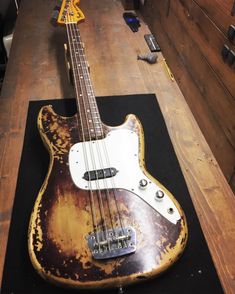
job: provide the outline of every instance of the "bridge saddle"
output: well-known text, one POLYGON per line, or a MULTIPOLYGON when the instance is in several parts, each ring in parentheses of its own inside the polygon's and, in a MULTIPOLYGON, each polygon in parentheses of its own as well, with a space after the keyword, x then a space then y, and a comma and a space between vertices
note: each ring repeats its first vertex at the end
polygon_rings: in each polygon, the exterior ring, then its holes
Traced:
POLYGON ((136 234, 135 230, 131 227, 127 227, 123 228, 118 228, 106 230, 104 231, 94 232, 88 236, 88 245, 92 253, 93 259, 107 259, 125 255, 132 253, 136 251, 136 234))

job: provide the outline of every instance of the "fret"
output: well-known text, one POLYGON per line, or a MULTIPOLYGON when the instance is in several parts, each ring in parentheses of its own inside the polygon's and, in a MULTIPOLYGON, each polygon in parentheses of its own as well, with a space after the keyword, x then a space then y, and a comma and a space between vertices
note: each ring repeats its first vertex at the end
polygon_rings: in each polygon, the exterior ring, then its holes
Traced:
MULTIPOLYGON (((92 111, 92 113, 98 113, 98 111, 92 111)), ((87 111, 88 111, 88 110, 87 109, 87 111)), ((90 110, 89 111, 90 113, 90 110)))
MULTIPOLYGON (((72 43, 75 45, 81 45, 81 42, 77 41, 79 40, 74 40, 73 38, 72 43)), ((83 48, 82 47, 82 49, 83 49, 83 48)))
POLYGON ((92 122, 97 124, 99 124, 97 123, 102 124, 100 121, 100 117, 94 117, 93 115, 92 120, 92 122))
POLYGON ((76 64, 75 66, 74 64, 74 69, 82 69, 82 68, 81 64, 76 64))
POLYGON ((85 72, 86 68, 85 68, 78 64, 79 65, 75 65, 74 68, 75 72, 78 76, 80 73, 81 75, 80 70, 82 70, 82 74, 87 76, 87 79, 89 80, 87 80, 90 84, 90 77, 88 71, 87 73, 85 72))
POLYGON ((87 138, 95 140, 96 139, 100 139, 103 135, 103 129, 102 131, 90 132, 87 130, 83 132, 85 133, 84 134, 87 138))
POLYGON ((90 130, 86 129, 88 130, 84 131, 84 135, 85 134, 89 136, 94 135, 99 135, 103 134, 103 130, 101 130, 97 131, 93 129, 90 130))
POLYGON ((83 131, 83 135, 80 136, 86 140, 99 138, 103 138, 104 135, 103 128, 95 98, 95 97, 89 73, 88 64, 86 60, 85 52, 83 44, 81 40, 80 34, 77 26, 67 23, 68 33, 68 38, 71 57, 72 65, 74 80, 76 91, 76 97, 78 108, 78 114, 81 127, 80 129, 83 131))

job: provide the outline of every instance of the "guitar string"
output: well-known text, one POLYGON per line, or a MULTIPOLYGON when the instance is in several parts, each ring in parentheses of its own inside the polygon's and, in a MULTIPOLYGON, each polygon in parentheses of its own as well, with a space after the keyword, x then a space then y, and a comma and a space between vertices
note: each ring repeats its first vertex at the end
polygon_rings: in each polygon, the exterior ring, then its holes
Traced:
MULTIPOLYGON (((114 181, 113 177, 111 177, 111 184, 113 188, 111 190, 113 193, 115 204, 117 212, 118 217, 123 234, 124 234, 123 223, 123 221, 121 215, 120 210, 117 199, 115 191, 117 190, 114 181)), ((106 157, 107 166, 111 166, 110 163, 108 154, 105 142, 102 140, 103 149, 106 157)), ((75 27, 75 31, 77 31, 77 36, 81 44, 81 39, 78 28, 76 23, 72 23, 75 27)), ((90 92, 92 92, 93 93, 93 97, 95 97, 94 94, 91 82, 89 86, 91 87, 90 92)), ((88 77, 89 80, 89 75, 87 69, 86 67, 86 69, 87 73, 83 73, 88 77)), ((108 193, 108 199, 110 198, 109 195, 109 190, 107 189, 108 193)), ((98 148, 100 151, 99 146, 99 139, 98 142, 98 148)), ((102 158, 99 154, 99 158, 101 158, 102 160, 102 158)), ((110 217, 111 221, 112 223, 112 217, 110 217)), ((103 132, 103 128, 101 128, 102 132, 103 132)), ((106 184, 106 189, 107 187, 107 185, 106 184)), ((103 133, 101 134, 104 135, 103 133)), ((83 51, 83 48, 82 49, 83 51)), ((85 57, 85 54, 84 55, 85 57)), ((89 101, 90 103, 90 100, 89 101)), ((97 109, 97 106, 96 107, 97 109)))
MULTIPOLYGON (((97 140, 96 143, 97 141, 96 145, 98 150, 99 156, 100 161, 102 166, 104 167, 104 165, 101 154, 101 149, 102 149, 105 155, 106 165, 110 167, 111 167, 109 157, 107 150, 106 145, 104 140, 97 140), (102 146, 100 149, 100 143, 101 141, 102 146)), ((123 222, 117 200, 116 193, 115 193, 117 189, 116 188, 115 182, 113 177, 110 178, 112 188, 110 190, 112 191, 114 199, 118 217, 123 234, 124 234, 123 223, 123 222)), ((104 181, 105 179, 104 184, 107 189, 108 196, 108 200, 110 198, 110 194, 108 188, 106 179, 107 179, 105 175, 104 181)), ((95 97, 93 88, 91 83, 89 83, 88 85, 89 89, 90 87, 89 92, 92 93, 93 97, 95 97)), ((87 67, 85 69, 85 73, 83 70, 83 74, 87 76, 89 82, 90 79, 87 67)), ((81 44, 81 39, 78 28, 77 28, 76 24, 74 24, 77 29, 77 36, 81 44)), ((98 123, 102 126, 100 128, 102 132, 102 136, 104 136, 104 131, 101 123, 98 123)), ((89 101, 89 103, 94 103, 95 105, 96 110, 97 108, 97 106, 95 102, 96 101, 92 102, 89 101)), ((96 136, 96 140, 97 138, 99 136, 96 136)), ((82 52, 84 51, 82 48, 82 52)), ((111 216, 111 220, 112 222, 112 218, 111 216)))
MULTIPOLYGON (((104 239, 108 239, 107 225, 106 220, 102 198, 102 195, 99 182, 98 179, 98 170, 96 164, 95 155, 93 151, 92 136, 91 131, 92 133, 93 129, 90 130, 89 127, 88 120, 89 122, 88 115, 91 115, 91 112, 87 105, 85 100, 84 99, 85 94, 84 87, 82 80, 84 83, 84 78, 83 74, 78 70, 82 67, 83 59, 82 61, 80 54, 79 57, 79 62, 76 54, 76 50, 80 50, 77 47, 75 50, 75 55, 76 63, 78 67, 77 69, 80 80, 81 86, 81 90, 82 94, 80 94, 80 99, 84 100, 83 101, 83 105, 84 109, 85 119, 88 136, 88 147, 91 163, 92 168, 89 167, 89 160, 88 163, 88 171, 87 169, 88 175, 92 169, 93 170, 95 171, 95 177, 96 177, 93 183, 95 183, 96 189, 95 188, 98 201, 101 219, 101 223, 103 228, 101 231, 104 239), (105 238, 104 237, 105 234, 105 238)), ((75 44, 76 40, 74 37, 74 31, 73 33, 73 44, 75 48, 74 42, 75 44)), ((110 250, 110 245, 108 242, 108 246, 110 250)), ((92 182, 91 184, 91 188, 93 189, 92 182)), ((90 182, 90 177, 89 180, 90 182)))
MULTIPOLYGON (((101 151, 102 147, 100 147, 100 141, 102 142, 104 154, 105 154, 106 164, 107 166, 111 167, 108 156, 107 155, 107 151, 105 147, 104 149, 105 142, 104 144, 104 140, 97 140, 99 139, 99 135, 97 135, 97 128, 94 123, 94 119, 93 122, 93 128, 95 131, 96 139, 95 144, 96 150, 98 155, 99 163, 103 170, 104 170, 105 164, 104 164, 101 151)), ((112 183, 112 188, 108 189, 107 179, 108 180, 104 172, 104 177, 103 182, 105 189, 106 193, 106 197, 109 211, 111 224, 112 226, 114 236, 116 235, 114 230, 113 219, 111 211, 110 198, 110 189, 114 194, 115 200, 116 200, 115 194, 115 190, 114 186, 113 177, 110 178, 110 179, 112 183)), ((86 79, 85 84, 87 90, 90 94, 90 97, 94 97, 92 98, 95 99, 94 91, 92 85, 90 81, 87 64, 86 63, 86 67, 82 67, 83 75, 87 77, 87 81, 86 79)), ((95 108, 98 113, 98 108, 95 101, 90 101, 92 100, 88 98, 89 103, 90 107, 95 108)), ((76 24, 72 24, 75 26, 76 36, 78 39, 80 44, 82 43, 81 40, 80 34, 76 24)), ((98 129, 100 129, 101 134, 104 138, 104 132, 103 127, 101 122, 100 120, 98 129)), ((115 204, 118 213, 118 217, 120 220, 120 225, 122 230, 123 230, 123 226, 122 222, 120 218, 120 213, 116 206, 117 201, 115 201, 115 204)), ((85 56, 83 47, 82 49, 81 47, 80 52, 85 56)))
MULTIPOLYGON (((91 208, 93 223, 94 230, 97 242, 98 242, 99 249, 100 251, 100 242, 98 232, 97 216, 96 214, 94 197, 93 192, 90 185, 90 174, 88 174, 89 180, 88 182, 90 199, 91 208)), ((72 54, 72 48, 70 42, 70 36, 69 23, 70 23, 69 19, 69 15, 70 14, 66 13, 66 19, 65 21, 68 39, 68 42, 71 54, 72 54)), ((85 149, 84 144, 82 144, 83 152, 85 158, 84 159, 86 169, 88 170, 88 164, 87 153, 85 149)), ((81 127, 82 141, 85 141, 85 137, 84 132, 83 125, 81 122, 81 127)), ((81 107, 79 107, 79 102, 77 98, 76 100, 78 104, 78 109, 80 120, 82 120, 81 107)), ((78 97, 79 93, 78 86, 76 82, 75 85, 75 89, 77 97, 78 97)), ((78 125, 79 125, 78 120, 78 116, 76 116, 77 124, 78 125)), ((73 64, 73 60, 71 57, 71 61, 73 64)), ((74 75, 74 79, 76 78, 74 75)), ((75 76, 75 71, 74 74, 75 76)))
MULTIPOLYGON (((95 172, 96 178, 97 180, 94 181, 96 185, 96 191, 98 191, 98 194, 97 192, 100 208, 101 217, 103 228, 104 226, 104 231, 106 236, 106 240, 108 240, 108 236, 107 225, 102 198, 102 193, 100 187, 100 185, 98 179, 98 171, 96 163, 95 156, 93 148, 93 144, 90 143, 96 143, 90 139, 92 139, 92 133, 91 135, 92 130, 94 134, 94 129, 90 130, 89 127, 88 121, 89 121, 87 114, 85 110, 85 117, 88 132, 89 136, 88 144, 90 153, 89 152, 92 163, 92 168, 95 172)), ((82 54, 76 55, 75 54, 76 63, 78 64, 77 56, 78 57, 79 56, 79 61, 81 65, 78 69, 79 74, 81 79, 85 82, 86 82, 84 75, 80 71, 83 67, 84 60, 82 60, 81 55, 82 54)), ((88 95, 88 91, 83 91, 83 87, 82 89, 83 93, 82 97, 84 106, 86 109, 88 105, 86 104, 84 92, 88 95)), ((92 113, 88 107, 87 111, 89 111, 89 114, 93 114, 92 113)), ((110 245, 108 241, 108 247, 110 251, 110 245)), ((72 41, 76 43, 76 38, 72 41)), ((80 50, 79 46, 78 48, 77 46, 76 50, 80 50)), ((73 31, 73 35, 75 38, 75 34, 73 31)), ((81 85, 83 85, 82 82, 81 85)), ((85 87, 86 89, 86 84, 85 87)))
MULTIPOLYGON (((78 61, 77 57, 79 56, 80 58, 79 54, 74 54, 77 66, 76 68, 74 63, 73 66, 74 70, 76 69, 79 75, 79 79, 80 85, 81 95, 77 96, 79 101, 79 96, 81 100, 82 99, 83 103, 85 118, 86 123, 88 132, 89 139, 88 142, 89 151, 92 167, 96 174, 97 179, 98 178, 98 174, 96 166, 95 159, 91 142, 91 138, 92 138, 89 127, 87 116, 87 112, 90 113, 90 109, 84 109, 86 108, 86 104, 84 98, 85 97, 84 86, 81 80, 85 81, 84 80, 83 75, 80 75, 80 70, 78 69, 83 66, 79 66, 79 64, 82 65, 82 60, 78 61)), ((99 181, 95 180, 96 192, 100 210, 101 222, 103 229, 101 232, 102 235, 104 240, 106 239, 108 243, 108 247, 110 251, 110 245, 108 237, 106 218, 105 216, 101 190, 99 185, 99 181), (104 237, 105 234, 105 239, 104 237)), ((72 37, 72 45, 71 52, 77 53, 74 44, 76 40, 77 39, 72 37)), ((90 172, 89 165, 89 161, 87 161, 88 169, 87 169, 89 177, 89 183, 91 182, 90 179, 89 170, 90 172)), ((70 24, 74 23, 69 18, 70 24)), ((93 189, 92 184, 90 184, 90 189, 93 189)), ((86 159, 87 157, 87 150, 85 150, 86 154, 86 159)), ((82 122, 82 123, 84 127, 84 122, 82 122)), ((70 25, 68 26, 70 30, 70 25)), ((83 119, 81 115, 81 120, 83 119)), ((69 32, 72 33, 72 30, 69 32)), ((83 144, 81 145, 85 145, 87 144, 83 144)))
MULTIPOLYGON (((88 93, 88 102, 89 106, 93 111, 92 110, 91 115, 92 119, 88 121, 91 123, 88 127, 92 127, 94 131, 95 138, 94 145, 95 145, 98 156, 99 165, 103 171, 103 184, 105 188, 106 196, 111 224, 112 229, 113 227, 113 221, 111 216, 109 191, 108 188, 107 182, 107 178, 105 172, 105 168, 99 146, 99 139, 101 135, 102 139, 104 137, 104 133, 99 114, 97 106, 95 101, 95 97, 93 89, 89 79, 88 66, 85 57, 84 49, 81 45, 81 47, 77 47, 81 55, 84 56, 84 66, 81 67, 83 76, 85 77, 84 81, 85 83, 86 93, 88 93), (95 110, 96 115, 94 115, 94 110, 95 110), (100 121, 98 122, 94 121, 96 120, 100 121)), ((73 24, 76 37, 79 42, 79 44, 83 44, 76 24, 73 24)))
MULTIPOLYGON (((116 194, 117 189, 113 177, 110 178, 111 184, 111 189, 108 189, 108 187, 106 181, 106 175, 103 180, 104 181, 104 185, 106 189, 106 197, 108 205, 110 216, 111 223, 113 223, 113 219, 111 210, 110 205, 110 194, 113 194, 113 197, 115 206, 117 213, 117 220, 119 221, 121 230, 123 235, 125 235, 124 228, 124 223, 121 215, 120 210, 117 199, 116 194)), ((107 150, 106 145, 104 140, 101 140, 101 148, 104 152, 107 166, 111 167, 107 150)), ((100 140, 96 140, 96 146, 99 154, 100 164, 104 169, 104 166, 101 154, 100 147, 100 140)), ((113 224, 112 225, 113 236, 117 238, 118 247, 120 244, 120 242, 122 242, 127 246, 127 240, 119 241, 115 232, 113 224)), ((93 88, 91 83, 87 85, 90 87, 89 91, 93 93, 93 97, 95 97, 94 94, 93 88)), ((81 43, 81 36, 80 38, 78 27, 77 29, 77 34, 78 38, 81 43)), ((89 81, 89 75, 86 66, 86 69, 85 67, 86 73, 82 72, 85 74, 83 75, 87 75, 89 81)), ((102 132, 103 137, 104 135, 103 128, 101 128, 102 132)), ((97 110, 97 106, 96 104, 96 108, 97 110)), ((96 135, 96 139, 98 139, 97 137, 96 135)))
MULTIPOLYGON (((114 179, 113 178, 109 179, 111 180, 112 187, 113 187, 112 191, 117 212, 119 221, 120 222, 120 226, 123 234, 124 236, 124 223, 121 215, 120 210, 117 199, 116 192, 117 191, 114 179)), ((106 158, 108 167, 109 165, 110 167, 110 162, 109 158, 108 153, 105 142, 102 139, 102 144, 101 142, 106 158)))
MULTIPOLYGON (((121 217, 120 212, 117 201, 115 193, 116 189, 115 188, 111 191, 113 191, 115 201, 115 205, 118 213, 118 216, 123 233, 124 234, 123 226, 123 222, 121 217)), ((107 150, 103 140, 101 140, 102 142, 104 153, 105 153, 108 164, 108 166, 110 166, 109 161, 109 159, 107 155, 107 150)), ((86 65, 85 69, 85 73, 84 71, 84 67, 82 65, 83 76, 87 75, 89 82, 89 75, 87 70, 87 66, 85 58, 84 59, 86 65)), ((75 28, 75 32, 77 32, 77 36, 80 43, 81 45, 81 42, 78 28, 77 28, 76 24, 72 23, 72 27, 73 25, 75 28)), ((98 141, 98 146, 99 160, 102 159, 99 145, 99 141, 98 139, 95 143, 98 141)), ((89 90, 94 96, 94 94, 91 83, 88 85, 91 89, 89 90)), ((109 199, 109 190, 107 188, 107 191, 106 198, 108 195, 108 201, 109 199)), ((114 180, 112 177, 111 180, 113 187, 115 186, 114 184, 114 180)), ((97 140, 97 137, 96 128, 94 127, 96 138, 97 140)), ((80 48, 76 48, 79 50, 81 49, 83 52, 83 48, 82 47, 80 48)), ((87 89, 87 84, 85 79, 85 86, 87 89)), ((102 134, 103 136, 103 128, 101 128, 102 134)), ((112 217, 110 216, 111 224, 112 222, 112 217)), ((94 109, 95 107, 98 111, 97 107, 95 104, 96 107, 93 106, 94 109)), ((103 205, 101 202, 102 206, 102 212, 103 210, 103 205)), ((88 99, 90 105, 90 100, 88 97, 88 99)), ((104 185, 107 187, 107 186, 106 182, 104 185)), ((105 183, 106 181, 106 175, 105 177, 105 183)), ((100 160, 100 163, 102 166, 101 162, 100 160)), ((83 62, 82 60, 79 61, 83 62)), ((101 197, 100 200, 102 201, 101 197)), ((94 104, 96 103, 94 102, 93 102, 94 104)), ((110 207, 109 210, 110 212, 110 207)), ((88 88, 87 91, 88 92, 88 88)))

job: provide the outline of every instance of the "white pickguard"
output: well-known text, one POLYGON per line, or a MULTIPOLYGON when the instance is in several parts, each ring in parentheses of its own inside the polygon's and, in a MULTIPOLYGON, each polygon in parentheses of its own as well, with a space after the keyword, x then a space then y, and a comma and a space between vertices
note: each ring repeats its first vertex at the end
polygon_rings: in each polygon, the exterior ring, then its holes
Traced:
POLYGON ((161 189, 145 175, 140 167, 139 160, 139 139, 137 134, 131 130, 123 129, 109 132, 106 138, 100 140, 77 143, 71 147, 69 154, 69 166, 72 179, 75 185, 80 188, 86 190, 120 189, 125 189, 134 193, 133 198, 137 195, 151 206, 164 217, 171 222, 175 224, 181 218, 178 210, 169 196, 165 193, 163 198, 159 200, 156 196, 156 192, 161 189), (102 169, 111 167, 116 168, 118 171, 116 175, 110 178, 88 181, 83 178, 86 171, 89 171, 102 169), (139 182, 143 179, 147 180, 148 184, 144 189, 140 187, 139 182))

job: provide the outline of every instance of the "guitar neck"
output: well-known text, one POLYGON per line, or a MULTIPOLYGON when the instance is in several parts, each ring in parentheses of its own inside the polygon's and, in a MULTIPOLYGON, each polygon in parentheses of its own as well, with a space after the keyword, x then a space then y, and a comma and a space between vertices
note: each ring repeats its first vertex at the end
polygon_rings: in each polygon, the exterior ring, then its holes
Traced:
POLYGON ((103 128, 92 85, 89 72, 88 65, 85 54, 84 46, 83 45, 78 27, 76 23, 66 23, 67 33, 70 52, 72 70, 73 72, 74 82, 76 93, 76 98, 78 110, 78 114, 79 122, 81 127, 80 132, 81 132, 80 136, 82 141, 96 140, 99 139, 104 138, 103 128))

